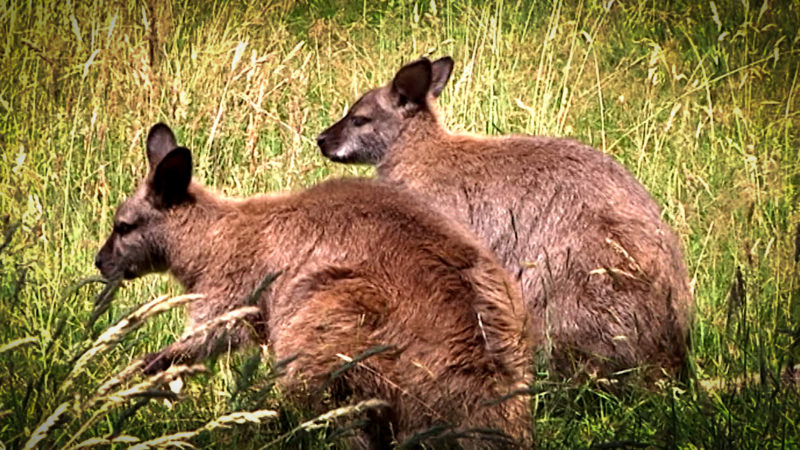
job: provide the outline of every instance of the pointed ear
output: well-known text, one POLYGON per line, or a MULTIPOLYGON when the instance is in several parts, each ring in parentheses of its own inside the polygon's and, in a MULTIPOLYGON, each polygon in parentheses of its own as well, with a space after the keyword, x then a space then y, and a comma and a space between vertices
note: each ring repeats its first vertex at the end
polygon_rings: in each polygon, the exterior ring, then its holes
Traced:
POLYGON ((448 56, 436 60, 432 64, 432 72, 431 93, 434 98, 438 98, 448 81, 452 72, 454 62, 452 58, 448 56))
POLYGON ((151 172, 155 170, 161 160, 170 152, 177 147, 175 136, 169 127, 162 123, 158 123, 149 130, 146 143, 147 156, 151 172))
POLYGON ((423 58, 401 68, 395 76, 392 82, 392 92, 398 96, 400 105, 402 105, 409 101, 419 105, 423 104, 431 85, 432 75, 431 63, 428 59, 423 58))
POLYGON ((152 172, 149 185, 151 199, 157 207, 165 208, 179 204, 188 199, 188 186, 191 180, 192 168, 191 152, 185 147, 177 147, 162 157, 152 172))

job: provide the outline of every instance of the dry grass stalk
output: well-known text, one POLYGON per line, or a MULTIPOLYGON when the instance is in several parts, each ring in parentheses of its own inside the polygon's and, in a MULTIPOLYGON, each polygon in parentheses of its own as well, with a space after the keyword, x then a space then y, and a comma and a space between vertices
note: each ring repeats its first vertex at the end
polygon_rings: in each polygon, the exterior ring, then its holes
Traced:
POLYGON ((63 402, 57 407, 55 411, 42 422, 34 431, 22 449, 31 449, 37 447, 40 442, 47 436, 49 431, 53 428, 66 411, 70 403, 71 402, 63 402))
POLYGON ((197 429, 190 431, 176 433, 160 437, 140 443, 129 448, 129 450, 142 450, 152 448, 176 447, 185 448, 195 448, 188 440, 204 432, 219 428, 227 428, 234 424, 259 423, 266 419, 272 419, 278 417, 278 412, 271 410, 258 410, 250 412, 237 412, 222 416, 197 429))
MULTIPOLYGON (((104 397, 105 401, 80 427, 70 438, 64 447, 69 447, 73 443, 88 430, 98 420, 106 416, 112 409, 133 398, 145 395, 155 387, 160 386, 175 378, 185 375, 190 375, 205 371, 205 367, 201 365, 196 365, 192 366, 172 366, 167 370, 154 375, 148 378, 148 379, 129 388, 104 397)), ((83 411, 87 410, 95 404, 101 398, 94 397, 84 406, 83 411)))
MULTIPOLYGON (((138 372, 143 364, 143 360, 137 360, 102 385, 91 399, 84 404, 82 411, 86 411, 101 401, 105 401, 68 441, 66 445, 70 445, 82 435, 99 419, 103 417, 114 408, 133 398, 144 395, 155 387, 160 386, 181 377, 205 371, 205 367, 201 365, 186 366, 182 365, 173 366, 150 377, 146 380, 127 389, 108 394, 114 388, 121 384, 132 375, 138 372)), ((188 295, 169 299, 161 297, 145 305, 106 331, 95 342, 92 348, 83 354, 79 360, 86 360, 81 364, 82 368, 89 359, 113 346, 123 336, 127 334, 149 317, 177 305, 198 299, 201 295, 188 295)), ((186 341, 221 326, 231 324, 259 312, 258 307, 244 307, 228 312, 197 328, 181 339, 186 341)), ((76 362, 70 380, 80 371, 76 362)))
POLYGON ((203 295, 189 294, 175 297, 161 296, 143 305, 113 326, 109 328, 98 337, 90 348, 82 354, 74 364, 70 372, 59 390, 63 393, 71 387, 75 377, 85 369, 88 362, 97 355, 114 347, 122 338, 142 325, 149 318, 175 307, 200 299, 203 295))
POLYGON ((71 448, 74 449, 78 449, 91 448, 101 446, 110 446, 114 444, 133 444, 138 442, 141 440, 135 436, 125 435, 120 435, 112 438, 102 437, 95 437, 87 439, 71 448))
POLYGON ((342 417, 356 415, 368 410, 373 409, 385 408, 389 406, 385 401, 374 399, 369 399, 356 404, 334 409, 320 415, 299 425, 285 434, 277 438, 261 448, 261 450, 271 447, 303 430, 308 431, 314 430, 329 426, 334 420, 342 417))
POLYGON ((260 312, 259 308, 254 306, 246 306, 230 311, 204 323, 193 329, 182 337, 180 341, 183 342, 207 332, 209 332, 221 326, 230 325, 238 321, 243 320, 249 316, 256 315, 260 312))
POLYGON ((36 343, 37 339, 33 337, 28 336, 23 338, 16 339, 1 346, 0 347, 0 354, 22 347, 30 345, 36 343))

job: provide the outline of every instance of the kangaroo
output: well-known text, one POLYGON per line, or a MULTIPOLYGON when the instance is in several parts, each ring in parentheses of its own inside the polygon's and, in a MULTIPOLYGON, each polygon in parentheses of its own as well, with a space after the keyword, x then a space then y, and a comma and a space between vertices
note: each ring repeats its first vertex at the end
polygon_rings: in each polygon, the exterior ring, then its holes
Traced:
POLYGON ((165 124, 156 124, 147 136, 148 175, 134 194, 117 208, 112 233, 97 254, 95 264, 107 279, 133 279, 152 272, 168 271, 190 292, 205 296, 187 307, 189 329, 237 308, 268 273, 281 272, 258 300, 259 314, 238 326, 171 345, 147 357, 146 373, 161 371, 175 363, 190 363, 255 341, 268 344, 276 359, 288 361, 281 383, 288 393, 319 407, 307 392, 327 387, 334 403, 379 398, 389 404, 388 411, 369 414, 361 436, 353 445, 363 448, 384 448, 432 427, 449 426, 451 443, 433 440, 435 446, 460 444, 467 448, 504 448, 531 445, 528 399, 512 393, 526 388, 530 377, 527 344, 521 338, 528 326, 519 287, 467 229, 419 204, 414 196, 380 181, 361 179, 332 180, 300 192, 257 196, 240 199, 223 197, 192 180, 191 151, 177 145, 173 133, 165 124), (366 358, 331 382, 331 373, 342 368, 346 361, 381 345, 389 349, 366 358), (480 433, 489 428, 501 433, 480 433))
POLYGON ((318 136, 317 142, 324 156, 338 162, 376 165, 377 178, 401 184, 427 197, 427 202, 469 227, 521 283, 527 310, 542 324, 540 337, 554 373, 566 376, 608 375, 639 366, 643 375, 661 377, 661 367, 673 376, 684 370, 693 304, 679 240, 660 216, 660 210, 645 188, 622 166, 598 150, 570 139, 514 135, 494 137, 450 133, 439 121, 435 105, 452 72, 453 59, 446 57, 432 62, 424 58, 402 67, 388 85, 368 91, 350 109, 345 116, 318 136))

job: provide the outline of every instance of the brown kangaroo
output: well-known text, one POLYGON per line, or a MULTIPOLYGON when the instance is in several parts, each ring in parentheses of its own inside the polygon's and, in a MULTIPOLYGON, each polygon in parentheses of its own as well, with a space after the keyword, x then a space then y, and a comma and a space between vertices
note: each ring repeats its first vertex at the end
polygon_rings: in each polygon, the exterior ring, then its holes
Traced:
POLYGON ((527 387, 529 373, 526 343, 520 338, 526 331, 524 306, 516 283, 467 230, 444 216, 430 211, 402 190, 374 180, 350 179, 325 182, 305 191, 237 199, 221 197, 192 180, 191 151, 177 145, 169 127, 157 123, 146 138, 150 172, 135 193, 116 212, 113 232, 96 256, 96 265, 107 279, 134 278, 153 272, 169 270, 189 292, 206 296, 188 307, 189 327, 206 322, 238 307, 268 273, 282 272, 259 299, 260 314, 242 325, 174 344, 147 358, 146 372, 157 372, 176 362, 187 363, 254 341, 268 343, 276 359, 289 361, 282 383, 288 392, 303 400, 301 393, 327 386, 335 403, 378 397, 388 403, 388 411, 367 414, 368 423, 354 445, 366 448, 383 448, 432 427, 444 427, 447 431, 432 438, 433 446, 460 444, 468 448, 502 448, 530 445, 530 409, 526 398, 509 394, 527 387), (389 350, 371 355, 331 382, 331 374, 346 361, 379 346, 389 346, 389 350), (495 435, 481 430, 500 430, 495 435))
POLYGON ((590 373, 605 375, 635 367, 650 368, 642 373, 660 377, 662 367, 672 374, 682 371, 686 361, 693 302, 679 240, 661 218, 659 208, 642 185, 618 163, 598 150, 570 139, 526 136, 488 137, 451 133, 440 124, 434 105, 453 71, 453 59, 446 57, 433 62, 423 58, 403 67, 388 85, 368 91, 351 107, 346 116, 319 135, 317 142, 323 154, 333 161, 374 164, 380 179, 393 181, 425 195, 428 202, 471 228, 521 282, 525 303, 533 318, 538 318, 554 371, 566 376, 590 373))

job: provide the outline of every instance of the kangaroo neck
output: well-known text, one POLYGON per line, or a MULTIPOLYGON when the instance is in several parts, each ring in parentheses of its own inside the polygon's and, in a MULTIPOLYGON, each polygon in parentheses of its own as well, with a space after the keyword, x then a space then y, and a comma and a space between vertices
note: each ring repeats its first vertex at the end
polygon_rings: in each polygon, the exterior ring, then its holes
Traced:
POLYGON ((405 126, 387 151, 386 156, 377 166, 378 173, 381 175, 389 172, 404 161, 415 159, 413 155, 426 153, 427 149, 446 139, 449 134, 445 128, 441 125, 434 111, 423 110, 408 119, 405 126))
POLYGON ((292 207, 295 197, 269 194, 239 199, 228 199, 207 191, 201 186, 192 185, 194 202, 174 212, 168 220, 168 261, 170 273, 190 292, 202 293, 223 292, 237 298, 246 295, 269 273, 277 272, 300 263, 304 255, 308 252, 306 240, 310 241, 313 235, 304 219, 304 213, 292 207))
POLYGON ((231 260, 231 234, 235 232, 226 224, 236 212, 224 199, 218 198, 200 185, 192 185, 192 194, 193 200, 168 212, 166 234, 169 271, 184 287, 189 292, 202 292, 206 277, 213 276, 218 280, 222 277, 212 273, 224 267, 224 262, 231 260))

